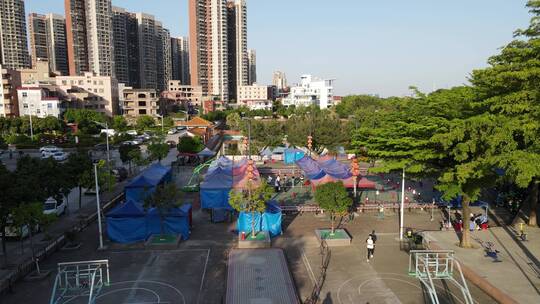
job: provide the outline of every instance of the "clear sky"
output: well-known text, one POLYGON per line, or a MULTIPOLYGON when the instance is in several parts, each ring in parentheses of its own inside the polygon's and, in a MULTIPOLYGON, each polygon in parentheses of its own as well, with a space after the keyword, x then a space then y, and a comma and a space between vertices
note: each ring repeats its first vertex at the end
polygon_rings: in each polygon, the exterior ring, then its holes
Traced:
MULTIPOLYGON (((530 17, 525 7, 526 0, 324 0, 248 0, 248 46, 257 50, 258 83, 270 84, 273 70, 280 70, 286 72, 289 83, 298 82, 301 74, 312 74, 319 77, 336 79, 335 86, 336 94, 369 93, 383 96, 408 94, 408 86, 415 85, 425 91, 465 84, 471 69, 485 67, 487 58, 512 39, 513 30, 528 25, 530 17)), ((146 12, 154 15, 169 28, 173 36, 186 35, 188 26, 187 13, 187 0, 113 0, 113 5, 123 7, 133 12, 146 12)), ((64 14, 63 0, 26 0, 26 11, 41 13, 51 12, 64 14)))

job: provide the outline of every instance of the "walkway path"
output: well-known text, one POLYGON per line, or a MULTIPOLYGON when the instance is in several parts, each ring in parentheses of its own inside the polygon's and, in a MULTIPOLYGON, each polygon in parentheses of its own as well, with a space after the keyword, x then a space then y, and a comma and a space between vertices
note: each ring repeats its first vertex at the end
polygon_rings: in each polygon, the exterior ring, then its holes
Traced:
POLYGON ((465 265, 492 285, 499 289, 520 303, 540 303, 540 278, 538 258, 540 257, 540 229, 529 229, 528 233, 530 241, 525 242, 518 240, 513 231, 508 227, 493 227, 486 231, 476 231, 472 232, 473 243, 476 249, 464 249, 457 246, 459 241, 455 232, 451 231, 429 232, 428 237, 430 241, 435 242, 436 246, 445 249, 455 250, 457 258, 465 265), (487 257, 482 244, 486 245, 488 241, 494 244, 494 249, 499 251, 498 257, 501 262, 496 262, 493 258, 487 257))

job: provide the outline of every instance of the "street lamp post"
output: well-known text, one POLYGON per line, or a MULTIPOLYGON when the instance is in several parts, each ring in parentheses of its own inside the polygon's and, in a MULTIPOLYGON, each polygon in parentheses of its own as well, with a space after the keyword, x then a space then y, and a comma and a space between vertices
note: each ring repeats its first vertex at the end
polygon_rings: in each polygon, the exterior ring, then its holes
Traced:
MULTIPOLYGON (((106 142, 107 160, 107 168, 110 175, 111 170, 110 163, 110 155, 109 136, 109 131, 108 124, 107 122, 103 123, 96 121, 94 121, 95 123, 100 125, 103 126, 104 124, 106 131, 106 142)), ((110 179, 109 177, 107 181, 108 188, 109 192, 111 189, 110 179)))
POLYGON ((98 177, 97 162, 94 162, 95 183, 96 198, 97 212, 98 223, 99 243, 99 248, 97 249, 102 250, 103 248, 103 240, 102 231, 101 214, 101 210, 99 193, 100 189, 99 188, 98 177))
POLYGON ((402 177, 402 190, 401 197, 400 216, 400 240, 404 239, 403 238, 404 220, 404 211, 405 191, 405 167, 403 168, 402 177))
POLYGON ((247 143, 248 155, 248 159, 251 160, 251 120, 248 118, 245 117, 241 119, 248 121, 248 138, 247 143))

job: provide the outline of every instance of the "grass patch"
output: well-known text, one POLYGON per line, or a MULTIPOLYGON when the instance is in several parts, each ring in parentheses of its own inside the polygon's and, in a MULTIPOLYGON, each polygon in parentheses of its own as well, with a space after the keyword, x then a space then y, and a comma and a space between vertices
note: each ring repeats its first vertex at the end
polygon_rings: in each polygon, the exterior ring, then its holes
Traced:
POLYGON ((251 233, 250 231, 250 233, 246 233, 246 240, 249 241, 262 241, 266 240, 266 238, 265 233, 261 232, 258 232, 253 238, 251 233))
POLYGON ((332 236, 331 231, 330 229, 326 230, 320 230, 320 235, 322 239, 349 239, 349 237, 347 233, 343 230, 337 230, 337 228, 332 236))
POLYGON ((166 234, 162 236, 160 235, 152 235, 150 243, 153 244, 165 244, 176 243, 177 239, 177 237, 176 235, 166 234))

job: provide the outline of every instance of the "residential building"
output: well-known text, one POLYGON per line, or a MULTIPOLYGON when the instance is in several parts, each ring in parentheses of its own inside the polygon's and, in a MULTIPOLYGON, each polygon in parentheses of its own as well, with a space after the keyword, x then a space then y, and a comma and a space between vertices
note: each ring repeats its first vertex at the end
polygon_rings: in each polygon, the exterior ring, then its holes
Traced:
POLYGON ((211 112, 218 111, 225 111, 226 109, 226 102, 219 100, 207 99, 202 101, 203 114, 207 114, 211 112))
POLYGON ((254 49, 250 49, 249 48, 247 58, 248 56, 248 84, 251 85, 257 82, 256 60, 256 52, 254 49))
POLYGON ((329 79, 327 80, 315 78, 310 75, 302 75, 300 84, 296 86, 291 86, 289 95, 281 100, 284 106, 307 106, 315 105, 320 107, 320 109, 326 109, 333 105, 333 79, 329 79))
POLYGON ((115 75, 119 83, 129 84, 129 60, 128 37, 128 23, 129 13, 123 8, 112 6, 113 22, 112 20, 113 28, 114 52, 115 70, 115 75))
POLYGON ((270 100, 242 100, 244 101, 239 101, 238 104, 240 106, 244 106, 250 109, 251 110, 272 110, 273 106, 273 102, 270 100))
POLYGON ((176 80, 180 80, 180 84, 181 83, 185 85, 190 85, 189 59, 189 46, 187 37, 180 37, 176 38, 171 38, 171 55, 172 75, 171 79, 176 80))
POLYGON ((141 115, 146 115, 155 116, 159 115, 159 96, 155 89, 123 89, 123 98, 124 102, 123 107, 123 115, 129 117, 137 117, 141 115))
POLYGON ((48 60, 43 59, 39 59, 35 61, 32 68, 24 69, 19 70, 20 74, 21 82, 22 85, 35 84, 37 83, 42 84, 49 84, 54 83, 54 77, 51 77, 51 73, 50 64, 48 60))
POLYGON ((202 92, 202 87, 200 86, 183 85, 180 81, 176 80, 170 80, 167 90, 160 95, 165 98, 171 99, 180 102, 185 106, 194 106, 198 107, 202 106, 203 93, 202 92))
POLYGON ((111 0, 86 0, 86 26, 89 70, 95 73, 99 76, 115 76, 114 53, 114 49, 111 0))
POLYGON ((23 0, 0 0, 0 64, 2 64, 5 69, 15 69, 30 68, 30 58, 29 58, 25 10, 25 5, 23 0))
POLYGON ((286 87, 287 89, 287 81, 285 73, 280 71, 275 71, 273 74, 272 83, 275 87, 276 86, 279 92, 283 91, 286 87))
POLYGON ((269 100, 268 93, 268 86, 263 86, 255 84, 253 85, 239 86, 238 89, 238 102, 241 103, 250 100, 269 100))
POLYGON ((31 13, 28 17, 28 27, 30 39, 30 48, 32 61, 32 65, 34 65, 34 62, 38 60, 49 60, 49 53, 47 39, 47 33, 46 16, 41 14, 31 13))
POLYGON ((29 116, 27 115, 35 116, 42 118, 49 116, 60 118, 65 109, 64 109, 62 101, 56 93, 55 89, 47 86, 31 85, 33 86, 18 87, 17 91, 19 103, 19 112, 20 116, 29 116))
POLYGON ((21 85, 21 81, 20 72, 8 68, 4 68, 0 63, 0 73, 1 77, 0 86, 0 117, 15 117, 19 115, 18 108, 18 98, 16 88, 21 85))
POLYGON ((136 87, 140 87, 139 45, 138 41, 139 37, 138 28, 138 23, 136 14, 128 12, 122 8, 112 6, 113 18, 113 33, 115 61, 115 75, 119 83, 123 83, 129 86, 136 87))
POLYGON ((96 111, 101 112, 111 117, 119 112, 119 95, 118 82, 114 77, 108 76, 99 76, 95 73, 90 72, 86 72, 80 76, 56 76, 56 84, 59 88, 62 94, 68 100, 68 107, 73 108, 79 108, 92 109, 96 111))
POLYGON ((195 86, 201 86, 204 95, 213 96, 218 96, 225 101, 229 100, 228 83, 227 26, 227 15, 226 0, 189 0, 190 66, 191 84, 195 86))
POLYGON ((238 86, 248 85, 248 66, 247 33, 247 11, 246 2, 243 0, 227 1, 227 13, 228 59, 228 84, 229 100, 237 100, 238 90, 238 86))
POLYGON ((166 90, 168 82, 171 78, 172 71, 171 58, 171 45, 170 34, 169 30, 163 27, 161 22, 156 21, 156 66, 157 84, 157 88, 159 92, 166 90))
POLYGON ((38 61, 47 61, 50 66, 50 70, 58 74, 66 75, 69 73, 68 64, 67 51, 66 36, 65 17, 54 14, 43 15, 31 13, 28 20, 29 22, 30 47, 32 56, 32 66, 34 69, 38 61))
POLYGON ((138 24, 139 62, 139 70, 140 88, 157 88, 157 70, 156 68, 157 64, 156 45, 157 47, 156 38, 156 25, 154 16, 142 13, 137 13, 136 16, 138 24))
POLYGON ((86 5, 85 0, 64 0, 65 7, 66 25, 67 50, 68 58, 69 76, 81 75, 85 72, 90 70, 88 60, 88 45, 86 21, 86 5))
POLYGON ((68 57, 67 50, 66 21, 63 16, 55 14, 47 14, 46 17, 47 39, 48 57, 50 68, 55 74, 67 75, 69 74, 68 57))

